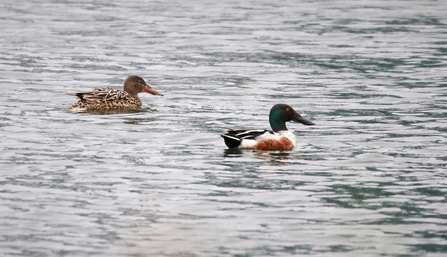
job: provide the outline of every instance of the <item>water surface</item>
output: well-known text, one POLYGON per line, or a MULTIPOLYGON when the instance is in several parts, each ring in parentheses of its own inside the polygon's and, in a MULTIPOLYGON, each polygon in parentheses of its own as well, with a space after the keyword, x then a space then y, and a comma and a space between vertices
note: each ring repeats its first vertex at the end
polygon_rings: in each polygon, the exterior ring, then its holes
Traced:
POLYGON ((447 5, 442 1, 213 1, 22 1, 7 1, 1 3, 0 60, 0 255, 5 256, 402 256, 443 256, 447 253, 446 112, 447 5), (300 142, 293 152, 228 151, 219 135, 225 131, 219 127, 250 128, 268 128, 268 111, 275 103, 287 103, 318 125, 310 127, 292 123, 288 125, 300 142), (65 111, 76 99, 64 94, 108 86, 120 88, 127 75, 140 75, 165 97, 142 95, 143 111, 111 114, 75 114, 65 111))

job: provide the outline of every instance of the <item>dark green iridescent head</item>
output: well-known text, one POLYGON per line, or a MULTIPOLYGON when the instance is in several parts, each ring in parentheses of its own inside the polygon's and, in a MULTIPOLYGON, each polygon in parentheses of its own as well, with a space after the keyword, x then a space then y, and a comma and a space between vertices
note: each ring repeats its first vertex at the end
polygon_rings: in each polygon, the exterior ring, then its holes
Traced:
POLYGON ((304 118, 297 113, 296 112, 291 106, 284 104, 276 104, 271 108, 269 116, 269 120, 272 130, 276 132, 279 131, 284 130, 288 130, 284 122, 293 121, 301 123, 305 125, 314 125, 316 124, 304 118))

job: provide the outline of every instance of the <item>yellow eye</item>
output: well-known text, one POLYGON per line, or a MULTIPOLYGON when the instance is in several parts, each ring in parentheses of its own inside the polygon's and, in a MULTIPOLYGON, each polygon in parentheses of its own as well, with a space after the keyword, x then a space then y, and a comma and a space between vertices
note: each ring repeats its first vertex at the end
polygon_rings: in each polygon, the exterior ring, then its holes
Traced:
POLYGON ((287 113, 289 111, 291 110, 288 108, 286 108, 287 113))

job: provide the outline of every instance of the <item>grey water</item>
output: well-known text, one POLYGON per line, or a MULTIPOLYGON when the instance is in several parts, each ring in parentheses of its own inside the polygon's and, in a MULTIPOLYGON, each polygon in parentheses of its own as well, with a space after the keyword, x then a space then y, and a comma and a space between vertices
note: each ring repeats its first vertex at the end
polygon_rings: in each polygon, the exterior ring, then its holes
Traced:
POLYGON ((3 0, 0 8, 0 256, 307 256, 445 256, 447 252, 447 57, 447 4, 443 1, 177 1, 45 1, 39 0, 21 1, 3 0), (311 127, 289 122, 288 127, 298 137, 298 147, 290 152, 228 151, 219 134, 225 131, 220 127, 269 129, 268 111, 275 103, 287 103, 316 125, 311 127), (77 100, 66 94, 110 86, 120 88, 127 75, 140 75, 164 97, 140 94, 143 104, 141 112, 101 114, 75 114, 65 110, 77 100))

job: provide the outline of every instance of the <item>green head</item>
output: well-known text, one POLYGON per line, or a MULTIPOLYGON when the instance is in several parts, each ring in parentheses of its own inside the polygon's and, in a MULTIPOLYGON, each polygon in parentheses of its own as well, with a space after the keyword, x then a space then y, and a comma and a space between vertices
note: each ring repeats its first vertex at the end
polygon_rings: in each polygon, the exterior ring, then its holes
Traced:
POLYGON ((304 118, 297 113, 296 112, 291 106, 284 104, 276 104, 271 108, 269 116, 269 120, 272 130, 276 132, 279 131, 283 130, 287 130, 287 128, 285 124, 285 122, 289 121, 293 121, 301 123, 305 125, 314 125, 316 124, 304 118))

